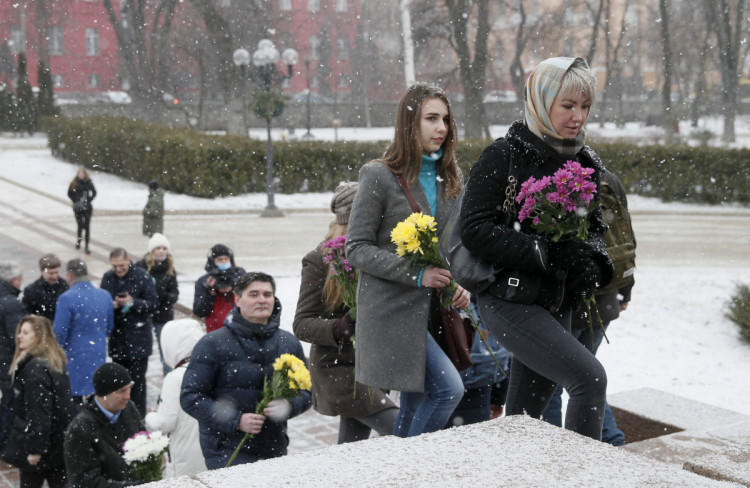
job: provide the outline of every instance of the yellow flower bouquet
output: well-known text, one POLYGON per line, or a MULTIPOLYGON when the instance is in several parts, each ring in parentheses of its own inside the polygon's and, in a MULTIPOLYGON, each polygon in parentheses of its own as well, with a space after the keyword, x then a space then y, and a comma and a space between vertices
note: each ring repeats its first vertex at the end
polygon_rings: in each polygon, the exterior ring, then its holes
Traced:
MULTIPOLYGON (((445 268, 438 249, 437 224, 433 216, 415 212, 403 221, 398 223, 391 232, 391 240, 396 246, 396 252, 398 256, 406 259, 411 266, 431 266, 445 268)), ((503 375, 507 375, 495 357, 486 341, 486 333, 479 329, 477 320, 469 308, 462 310, 469 317, 475 331, 479 332, 480 337, 487 350, 493 358, 497 366, 503 375)), ((441 301, 443 308, 449 308, 458 285, 452 278, 450 282, 446 287, 441 301)))
MULTIPOLYGON (((262 416, 265 409, 271 401, 281 398, 289 399, 300 394, 300 390, 311 390, 311 375, 304 362, 296 356, 285 353, 278 357, 273 364, 273 373, 270 379, 266 379, 263 388, 262 398, 256 405, 255 413, 262 416)), ((225 467, 231 466, 235 460, 240 450, 248 439, 254 437, 254 434, 246 433, 227 463, 225 467)))

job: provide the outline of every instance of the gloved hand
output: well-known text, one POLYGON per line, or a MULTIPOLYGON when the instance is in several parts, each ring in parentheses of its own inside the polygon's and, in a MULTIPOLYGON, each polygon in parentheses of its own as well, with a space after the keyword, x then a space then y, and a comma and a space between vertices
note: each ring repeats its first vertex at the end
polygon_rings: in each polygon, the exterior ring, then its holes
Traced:
POLYGON ((550 244, 549 261, 553 270, 574 270, 581 269, 593 257, 593 249, 591 245, 585 241, 575 239, 550 244))
POLYGON ((588 297, 592 296, 602 280, 602 273, 600 267, 594 259, 588 258, 579 266, 568 271, 566 283, 566 294, 573 299, 581 296, 588 297))
POLYGON ((264 410, 264 415, 277 423, 282 422, 288 419, 292 412, 292 404, 287 398, 279 398, 269 402, 267 406, 264 410))
POLYGON ((337 320, 333 327, 333 335, 335 340, 340 343, 345 339, 350 337, 355 334, 355 321, 351 319, 351 318, 348 312, 341 317, 337 320))

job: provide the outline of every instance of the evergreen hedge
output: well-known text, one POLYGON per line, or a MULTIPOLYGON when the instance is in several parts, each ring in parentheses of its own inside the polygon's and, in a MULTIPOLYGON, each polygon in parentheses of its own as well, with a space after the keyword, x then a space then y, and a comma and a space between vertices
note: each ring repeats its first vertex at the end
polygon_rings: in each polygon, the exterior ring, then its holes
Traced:
MULTIPOLYGON (((102 170, 145 183, 155 178, 165 190, 206 198, 265 191, 265 142, 238 136, 205 135, 188 130, 174 129, 124 118, 106 117, 68 119, 56 117, 44 121, 53 153, 72 163, 102 170)), ((750 203, 750 150, 670 145, 639 146, 622 143, 600 143, 592 146, 602 159, 623 181, 630 193, 658 197, 663 200, 715 204, 726 202, 750 203)), ((356 181, 361 165, 382 155, 388 142, 332 142, 295 140, 274 142, 274 169, 280 193, 332 191, 340 181, 356 181)), ((465 176, 486 145, 487 140, 464 140, 458 145, 459 164, 465 176)))

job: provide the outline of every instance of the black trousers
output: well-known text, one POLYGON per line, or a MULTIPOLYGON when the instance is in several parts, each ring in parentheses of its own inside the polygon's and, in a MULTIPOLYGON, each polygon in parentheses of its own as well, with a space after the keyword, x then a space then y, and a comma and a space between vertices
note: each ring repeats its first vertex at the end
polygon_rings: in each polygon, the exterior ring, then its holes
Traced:
POLYGON ((75 218, 78 226, 77 231, 77 235, 79 243, 82 237, 82 233, 85 232, 85 244, 87 248, 90 240, 90 223, 91 219, 92 211, 85 211, 81 212, 75 212, 75 218))
POLYGON ((562 385, 570 394, 564 428, 601 441, 602 426, 606 394, 607 378, 604 368, 591 352, 570 334, 570 312, 560 315, 554 315, 544 308, 536 305, 527 305, 510 302, 487 293, 481 293, 478 298, 479 311, 483 321, 495 337, 513 356, 506 407, 507 415, 527 414, 536 418, 540 418, 558 384, 562 385))
POLYGON ((67 484, 67 478, 64 466, 57 469, 46 471, 28 471, 22 470, 20 473, 20 488, 42 488, 45 480, 46 479, 49 488, 66 488, 67 484))
POLYGON ((148 357, 132 359, 124 358, 113 359, 113 362, 121 365, 126 368, 129 372, 134 384, 131 393, 131 399, 134 403, 143 417, 146 415, 146 403, 147 395, 146 374, 148 366, 148 357))

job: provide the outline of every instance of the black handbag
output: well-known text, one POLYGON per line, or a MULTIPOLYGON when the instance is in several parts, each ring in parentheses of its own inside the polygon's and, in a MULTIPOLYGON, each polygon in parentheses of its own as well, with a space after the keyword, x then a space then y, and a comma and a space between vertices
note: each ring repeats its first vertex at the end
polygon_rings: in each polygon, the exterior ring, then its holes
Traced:
MULTIPOLYGON (((495 283, 502 268, 475 256, 466 248, 461 240, 462 223, 460 218, 461 210, 467 182, 457 198, 441 235, 438 245, 440 255, 455 281, 472 294, 479 294, 495 283)), ((515 214, 514 203, 516 179, 513 175, 514 166, 511 156, 506 197, 503 207, 503 224, 508 227, 512 226, 515 214)))

